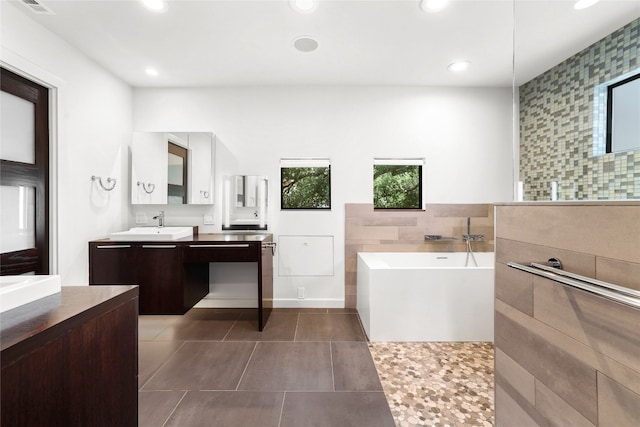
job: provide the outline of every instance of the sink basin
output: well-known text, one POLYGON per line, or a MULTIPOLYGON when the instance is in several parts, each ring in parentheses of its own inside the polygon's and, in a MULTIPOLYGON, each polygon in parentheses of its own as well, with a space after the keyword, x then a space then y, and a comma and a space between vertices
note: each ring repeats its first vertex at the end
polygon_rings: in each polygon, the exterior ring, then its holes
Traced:
POLYGON ((0 276, 0 312, 4 312, 54 294, 59 293, 61 289, 60 276, 56 275, 33 275, 29 276, 25 275, 23 276, 0 276))
POLYGON ((193 227, 134 227, 127 231, 112 233, 109 236, 111 240, 116 241, 159 241, 176 240, 193 236, 193 227))

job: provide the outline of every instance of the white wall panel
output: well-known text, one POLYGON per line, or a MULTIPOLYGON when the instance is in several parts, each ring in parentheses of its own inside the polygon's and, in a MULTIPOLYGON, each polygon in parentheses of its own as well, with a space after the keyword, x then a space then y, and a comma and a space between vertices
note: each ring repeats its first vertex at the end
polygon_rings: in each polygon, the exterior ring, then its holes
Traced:
POLYGON ((315 276, 333 276, 334 272, 334 266, 333 251, 334 241, 333 236, 284 236, 280 235, 278 239, 278 247, 279 251, 278 264, 278 275, 282 277, 287 277, 298 276, 302 277, 315 276))

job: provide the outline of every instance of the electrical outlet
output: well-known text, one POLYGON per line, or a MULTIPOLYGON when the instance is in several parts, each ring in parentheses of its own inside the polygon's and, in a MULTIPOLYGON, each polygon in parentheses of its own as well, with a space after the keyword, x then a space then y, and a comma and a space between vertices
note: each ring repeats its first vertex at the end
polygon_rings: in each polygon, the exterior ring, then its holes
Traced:
POLYGON ((136 220, 136 224, 145 224, 148 222, 148 218, 146 213, 138 213, 137 212, 135 222, 136 220))
POLYGON ((204 215, 204 219, 203 220, 205 225, 213 225, 214 223, 214 217, 211 215, 204 215))
POLYGON ((300 299, 304 299, 304 294, 305 288, 303 287, 298 287, 297 290, 297 298, 300 299))

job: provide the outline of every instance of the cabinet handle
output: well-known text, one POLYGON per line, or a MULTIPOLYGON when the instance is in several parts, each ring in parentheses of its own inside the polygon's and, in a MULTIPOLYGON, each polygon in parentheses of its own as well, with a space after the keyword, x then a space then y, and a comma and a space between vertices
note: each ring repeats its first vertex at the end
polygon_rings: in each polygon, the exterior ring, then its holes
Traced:
POLYGON ((99 245, 95 247, 98 249, 114 249, 129 248, 132 246, 130 245, 99 245))
POLYGON ((277 244, 274 242, 263 242, 262 245, 262 249, 271 249, 272 255, 275 255, 276 249, 277 244))
POLYGON ((176 245, 142 245, 142 248, 151 249, 171 249, 176 248, 176 245))
POLYGON ((221 245, 189 245, 190 248, 248 248, 250 244, 223 244, 221 245))

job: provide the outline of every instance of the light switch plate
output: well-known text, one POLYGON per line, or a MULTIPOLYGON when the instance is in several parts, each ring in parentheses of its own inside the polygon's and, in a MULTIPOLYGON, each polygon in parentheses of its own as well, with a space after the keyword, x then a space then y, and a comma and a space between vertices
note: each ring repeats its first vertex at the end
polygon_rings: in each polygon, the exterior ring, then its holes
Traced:
POLYGON ((214 219, 212 215, 204 215, 204 224, 207 225, 213 225, 214 223, 214 219))
POLYGON ((146 213, 137 213, 136 216, 136 224, 145 224, 148 222, 148 218, 146 213))

